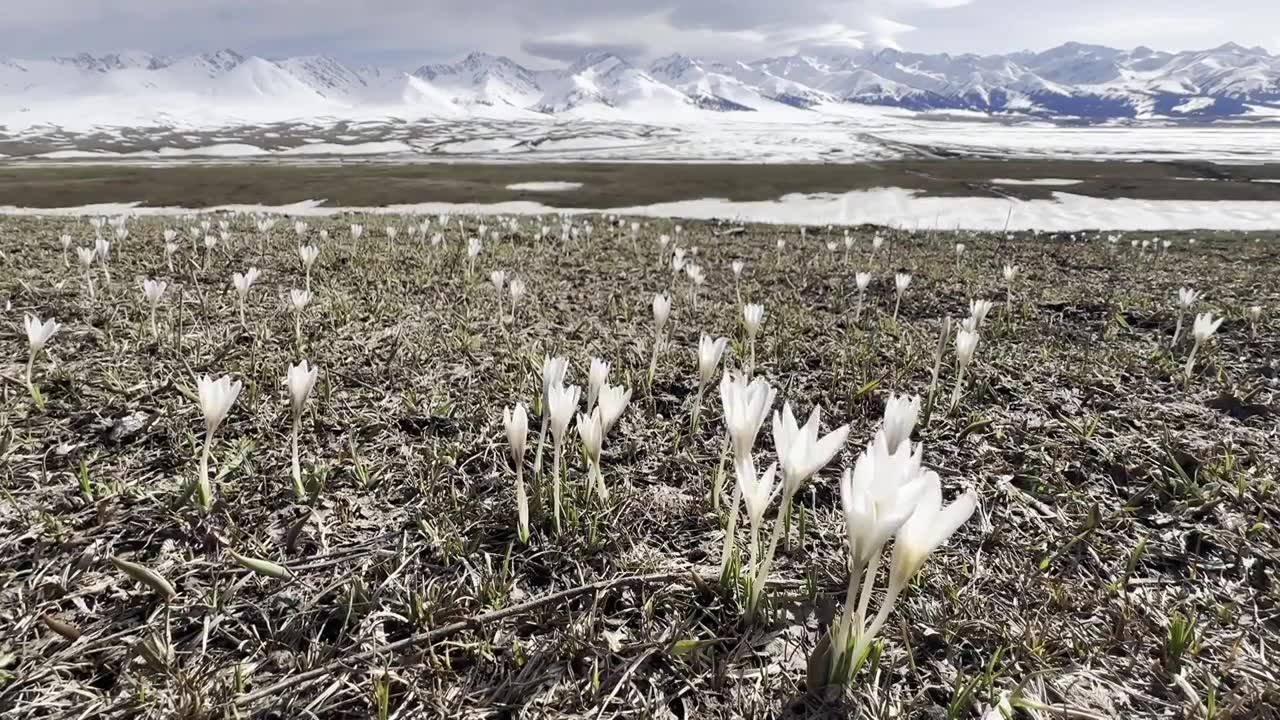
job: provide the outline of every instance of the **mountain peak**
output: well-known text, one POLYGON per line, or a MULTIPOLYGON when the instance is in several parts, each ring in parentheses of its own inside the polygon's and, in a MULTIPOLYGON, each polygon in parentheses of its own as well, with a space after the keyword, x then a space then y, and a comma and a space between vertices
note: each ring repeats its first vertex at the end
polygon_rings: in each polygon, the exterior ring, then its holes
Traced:
MULTIPOLYGON (((739 60, 710 61, 675 52, 639 67, 605 48, 585 53, 565 69, 533 71, 501 55, 475 50, 452 64, 424 65, 409 76, 393 68, 349 67, 327 54, 269 60, 226 49, 171 59, 133 52, 0 62, 0 106, 48 108, 53 115, 69 101, 98 100, 111 106, 152 107, 151 99, 178 92, 195 97, 251 98, 253 103, 278 103, 283 114, 332 105, 334 114, 361 107, 412 106, 415 110, 453 117, 471 111, 525 118, 530 111, 555 113, 600 105, 626 119, 633 110, 645 116, 664 116, 668 111, 690 109, 718 112, 816 110, 837 103, 871 104, 915 111, 955 110, 1093 121, 1150 117, 1215 118, 1248 114, 1257 105, 1273 105, 1280 97, 1280 62, 1265 50, 1228 43, 1209 50, 1166 52, 1144 47, 1126 50, 1070 41, 1049 50, 990 55, 905 52, 888 48, 773 57, 747 62, 739 60)), ((221 106, 197 110, 195 101, 190 110, 197 116, 222 116, 221 106)))
POLYGON ((630 64, 612 52, 604 51, 590 51, 582 56, 567 69, 570 74, 577 74, 593 68, 603 72, 609 72, 616 69, 630 67, 630 64))

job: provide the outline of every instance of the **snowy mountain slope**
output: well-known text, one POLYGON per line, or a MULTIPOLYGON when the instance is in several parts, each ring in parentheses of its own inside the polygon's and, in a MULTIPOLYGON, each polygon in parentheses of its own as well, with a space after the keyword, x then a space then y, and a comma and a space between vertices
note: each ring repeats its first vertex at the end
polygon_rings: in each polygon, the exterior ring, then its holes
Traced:
POLYGON ((552 75, 545 83, 544 92, 535 107, 542 112, 557 113, 592 105, 598 105, 621 110, 642 111, 648 114, 687 110, 695 105, 694 100, 677 89, 659 81, 640 69, 611 53, 588 53, 557 77, 552 75))
POLYGON ((473 52, 457 64, 424 65, 413 72, 414 76, 432 84, 451 96, 458 104, 471 105, 506 106, 516 108, 528 108, 540 99, 543 92, 539 84, 538 74, 523 67, 504 57, 490 55, 486 53, 473 52))
POLYGON ((590 53, 563 69, 532 70, 504 57, 475 51, 457 63, 424 65, 409 73, 397 69, 348 65, 330 56, 308 56, 271 60, 227 50, 173 58, 133 52, 96 56, 86 54, 40 60, 0 59, 0 126, 59 124, 69 111, 100 124, 146 122, 149 112, 156 122, 181 124, 252 118, 280 120, 324 116, 390 115, 425 117, 527 118, 542 115, 650 119, 695 118, 710 112, 723 114, 825 112, 847 103, 924 111, 969 111, 1092 121, 1159 117, 1211 119, 1255 114, 1280 115, 1280 56, 1230 43, 1213 49, 1172 53, 1142 47, 1131 50, 1069 42, 1050 50, 986 56, 915 53, 889 49, 820 56, 803 55, 719 62, 674 54, 640 67, 610 53, 590 53))

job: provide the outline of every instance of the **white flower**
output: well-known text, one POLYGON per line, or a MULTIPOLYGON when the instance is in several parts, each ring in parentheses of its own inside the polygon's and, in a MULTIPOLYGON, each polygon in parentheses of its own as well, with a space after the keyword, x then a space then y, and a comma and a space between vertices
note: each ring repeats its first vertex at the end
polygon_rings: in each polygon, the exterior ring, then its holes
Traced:
POLYGON ((976 331, 962 327, 957 333, 955 341, 957 357, 958 362, 961 368, 967 367, 972 360, 977 346, 979 337, 976 331))
POLYGON ((512 302, 513 310, 515 306, 519 304, 526 292, 526 287, 523 281, 519 279, 512 279, 509 283, 509 291, 512 302))
POLYGON ((776 395, 775 391, 764 378, 758 377, 749 384, 745 375, 735 372, 725 372, 719 385, 727 431, 731 441, 736 461, 743 462, 750 458, 758 434, 765 420, 769 417, 776 395))
POLYGON ((578 405, 580 396, 580 388, 575 385, 566 386, 556 383, 550 387, 546 400, 553 436, 557 442, 561 441, 578 405))
POLYGON ((318 376, 318 368, 309 368, 308 363, 304 358, 299 364, 290 366, 286 374, 285 383, 289 392, 292 411, 295 417, 300 416, 305 403, 312 391, 318 376))
POLYGON ((27 313, 24 317, 24 324, 29 344, 30 351, 33 355, 41 350, 47 342, 62 326, 52 318, 43 322, 36 316, 27 313))
POLYGON ((243 274, 237 273, 233 274, 233 286, 242 298, 247 296, 250 290, 253 285, 261 275, 260 271, 255 267, 251 267, 243 274))
POLYGON ((744 262, 741 260, 736 260, 731 263, 731 268, 733 273, 736 277, 740 277, 745 266, 744 262))
POLYGON ((104 262, 109 261, 112 242, 100 237, 95 240, 95 251, 98 258, 104 262))
POLYGON ((171 242, 167 242, 164 246, 164 253, 166 258, 171 257, 176 254, 179 248, 178 244, 171 242))
POLYGON ((785 238, 778 238, 776 242, 776 249, 780 252, 785 249, 786 243, 785 238))
POLYGON ((588 391, 587 408, 590 409, 594 407, 600 391, 607 381, 610 368, 609 363, 599 358, 592 357, 588 374, 588 391))
POLYGON ((1247 308, 1247 312, 1248 316, 1252 322, 1257 322, 1261 318, 1262 312, 1262 307, 1259 305, 1254 305, 1247 308))
POLYGON ((311 300, 311 293, 306 290, 292 289, 290 292, 290 302, 295 312, 300 312, 307 307, 311 300))
POLYGON ((606 436, 619 419, 628 406, 632 395, 631 390, 622 386, 615 386, 605 385, 600 389, 597 401, 603 425, 603 430, 606 436))
POLYGON ((903 442, 910 442, 910 437, 917 422, 921 400, 919 396, 899 396, 891 394, 885 408, 883 424, 883 433, 889 452, 895 452, 903 442))
POLYGON ((858 272, 855 276, 856 285, 859 291, 864 291, 869 285, 872 279, 871 273, 867 272, 858 272))
POLYGON ((962 525, 970 518, 976 508, 976 496, 971 492, 967 492, 944 509, 941 504, 940 477, 934 472, 928 471, 924 479, 925 487, 918 500, 914 511, 897 532, 892 555, 890 577, 890 588, 900 590, 906 586, 919 570, 929 555, 948 539, 962 525))
POLYGON ((65 251, 70 248, 72 241, 72 236, 69 234, 62 234, 60 237, 60 242, 63 249, 65 251))
POLYGON ((979 321, 977 317, 971 315, 961 322, 961 328, 971 333, 977 334, 979 327, 979 321))
POLYGON ((551 388, 564 384, 564 379, 569 373, 569 358, 547 356, 542 359, 542 415, 548 415, 547 396, 551 394, 551 388))
POLYGON ((657 293, 653 298, 653 323, 658 333, 661 334, 663 329, 667 324, 667 319, 671 317, 671 296, 664 293, 657 293))
POLYGON ((828 241, 824 244, 829 252, 834 253, 838 250, 839 246, 836 241, 828 241))
POLYGON ((1017 276, 1019 269, 1016 265, 1005 264, 1003 268, 1003 277, 1006 283, 1011 283, 1017 276))
POLYGON ((79 262, 83 268, 87 270, 92 264, 96 256, 96 250, 92 248, 77 248, 76 251, 79 262))
POLYGON ((701 267, 695 264, 690 263, 685 266, 685 273, 696 286, 700 286, 704 284, 705 280, 705 274, 701 267))
POLYGON ((599 462, 602 448, 604 432, 600 411, 597 407, 588 415, 577 413, 577 430, 584 449, 587 455, 593 463, 599 462))
POLYGON ((677 248, 673 251, 673 255, 671 261, 672 270, 677 273, 683 270, 686 262, 685 251, 683 248, 677 248))
POLYGON ((884 238, 878 234, 873 236, 872 243, 873 251, 878 251, 882 247, 884 242, 884 238))
POLYGON ((1193 335, 1197 344, 1203 343, 1213 336, 1223 321, 1223 318, 1214 319, 1211 312, 1206 312, 1197 315, 1193 327, 1193 335))
POLYGON ((1178 295, 1179 304, 1185 308, 1189 308, 1196 303, 1200 296, 1199 292, 1193 289, 1185 288, 1180 288, 1178 295))
POLYGON ((880 431, 859 457, 853 469, 845 471, 840 482, 841 500, 850 552, 857 567, 865 566, 882 548, 912 514, 921 495, 927 487, 926 471, 922 466, 922 446, 916 446, 914 453, 909 439, 892 451, 884 433, 880 431))
MULTIPOLYGON (((295 232, 299 237, 303 236, 306 232, 308 227, 307 223, 300 221, 296 221, 294 226, 295 232)), ((206 230, 207 232, 207 225, 206 230)))
POLYGON ((473 259, 480 254, 482 247, 481 240, 477 237, 471 237, 468 242, 468 247, 467 254, 469 259, 473 259))
POLYGON ((700 338, 698 349, 698 360, 700 385, 704 386, 711 382, 715 370, 728 343, 728 339, 723 337, 715 339, 708 335, 703 334, 700 338))
POLYGON ((205 235, 203 241, 205 246, 207 250, 212 250, 217 244, 217 238, 212 235, 205 235))
POLYGON ((821 410, 821 406, 815 406, 805 425, 799 427, 790 405, 786 403, 781 414, 774 412, 772 425, 775 447, 783 473, 785 492, 789 495, 794 495, 805 481, 829 463, 845 442, 849 429, 847 424, 818 439, 821 410))
POLYGON ((775 478, 778 465, 776 462, 770 465, 759 478, 754 477, 754 465, 747 463, 734 463, 735 474, 753 534, 757 532, 763 520, 764 515, 775 494, 775 478))
POLYGON ((746 304, 743 309, 744 317, 744 325, 749 338, 754 339, 756 336, 764 320, 764 310, 761 304, 746 304))
POLYGON ((229 376, 225 376, 215 381, 205 375, 198 380, 198 393, 200 405, 206 421, 206 434, 211 435, 217 431, 238 396, 242 386, 240 381, 233 382, 229 376))
POLYGON ((299 255, 304 268, 309 270, 313 265, 319 254, 319 250, 316 246, 304 245, 298 248, 299 255))
POLYGON ((977 327, 984 323, 986 318, 993 306, 993 304, 990 300, 976 299, 971 301, 970 309, 971 313, 971 317, 975 319, 977 327))
POLYGON ((350 229, 350 233, 353 240, 358 241, 362 237, 365 227, 361 224, 351 224, 350 229))
POLYGON ((156 305, 160 300, 167 287, 166 281, 160 281, 149 279, 145 279, 142 284, 143 293, 146 300, 152 305, 156 305))
POLYGON ((526 409, 522 403, 517 403, 513 408, 504 409, 503 417, 506 434, 510 449, 511 456, 516 463, 522 462, 526 447, 528 431, 528 419, 526 409))
POLYGON ((966 247, 964 243, 955 243, 955 253, 957 256, 962 255, 965 251, 966 247))
POLYGON ((897 273, 895 276, 895 283, 896 291, 901 294, 910 286, 912 279, 911 273, 897 273))
POLYGON ((490 283, 494 286, 496 291, 501 292, 505 285, 506 281, 506 272, 502 270, 495 270, 490 273, 490 283))

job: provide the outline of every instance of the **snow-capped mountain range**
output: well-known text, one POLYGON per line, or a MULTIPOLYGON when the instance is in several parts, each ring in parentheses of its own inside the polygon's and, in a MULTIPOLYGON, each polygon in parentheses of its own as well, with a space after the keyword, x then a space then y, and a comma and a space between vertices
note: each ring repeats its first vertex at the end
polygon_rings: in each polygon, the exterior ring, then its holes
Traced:
POLYGON ((1123 50, 1071 42, 1047 51, 985 56, 911 53, 888 49, 860 51, 840 56, 784 56, 751 61, 712 62, 675 54, 641 66, 609 53, 591 53, 562 69, 534 70, 503 57, 474 52, 458 63, 425 65, 411 71, 348 65, 329 57, 313 56, 270 60, 229 50, 174 58, 135 53, 28 60, 0 60, 0 127, 19 122, 12 113, 32 114, 24 124, 57 123, 58 113, 105 113, 104 108, 127 109, 130 124, 151 117, 158 122, 185 113, 231 114, 242 120, 323 117, 347 114, 354 109, 433 117, 531 117, 553 115, 675 120, 707 113, 816 112, 846 104, 876 105, 918 111, 960 111, 1101 121, 1167 117, 1211 119, 1280 113, 1280 58, 1260 49, 1229 44, 1209 50, 1172 53, 1142 48, 1123 50))

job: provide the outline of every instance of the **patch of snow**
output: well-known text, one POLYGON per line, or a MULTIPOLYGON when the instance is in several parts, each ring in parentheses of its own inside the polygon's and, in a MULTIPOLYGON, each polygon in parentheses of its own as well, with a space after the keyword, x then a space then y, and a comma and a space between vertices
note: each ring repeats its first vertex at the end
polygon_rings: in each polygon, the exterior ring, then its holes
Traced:
POLYGON ((1005 185, 1026 186, 1069 186, 1079 184, 1084 181, 1075 179, 1057 179, 1053 178, 1031 179, 1018 179, 996 178, 989 181, 995 184, 1005 185))
POLYGON ((575 190, 580 188, 584 185, 579 182, 555 181, 534 181, 511 184, 506 186, 507 190, 541 192, 554 192, 575 190))
MULTIPOLYGON (((283 206, 236 205, 194 210, 203 213, 222 211, 324 216, 347 213, 407 214, 609 214, 696 219, 729 219, 739 222, 851 225, 865 223, 885 226, 998 231, 1002 229, 1072 232, 1083 230, 1167 231, 1180 230, 1231 230, 1254 231, 1280 229, 1280 201, 1231 201, 1104 199, 1056 192, 1052 199, 1023 201, 984 197, 923 197, 916 191, 899 188, 880 188, 876 190, 784 196, 777 200, 744 202, 721 199, 705 199, 606 209, 564 209, 526 201, 485 204, 427 203, 368 208, 323 206, 319 200, 283 206)), ((0 207, 0 214, 33 216, 150 215, 179 215, 194 212, 190 208, 144 206, 126 203, 51 209, 0 207)))

